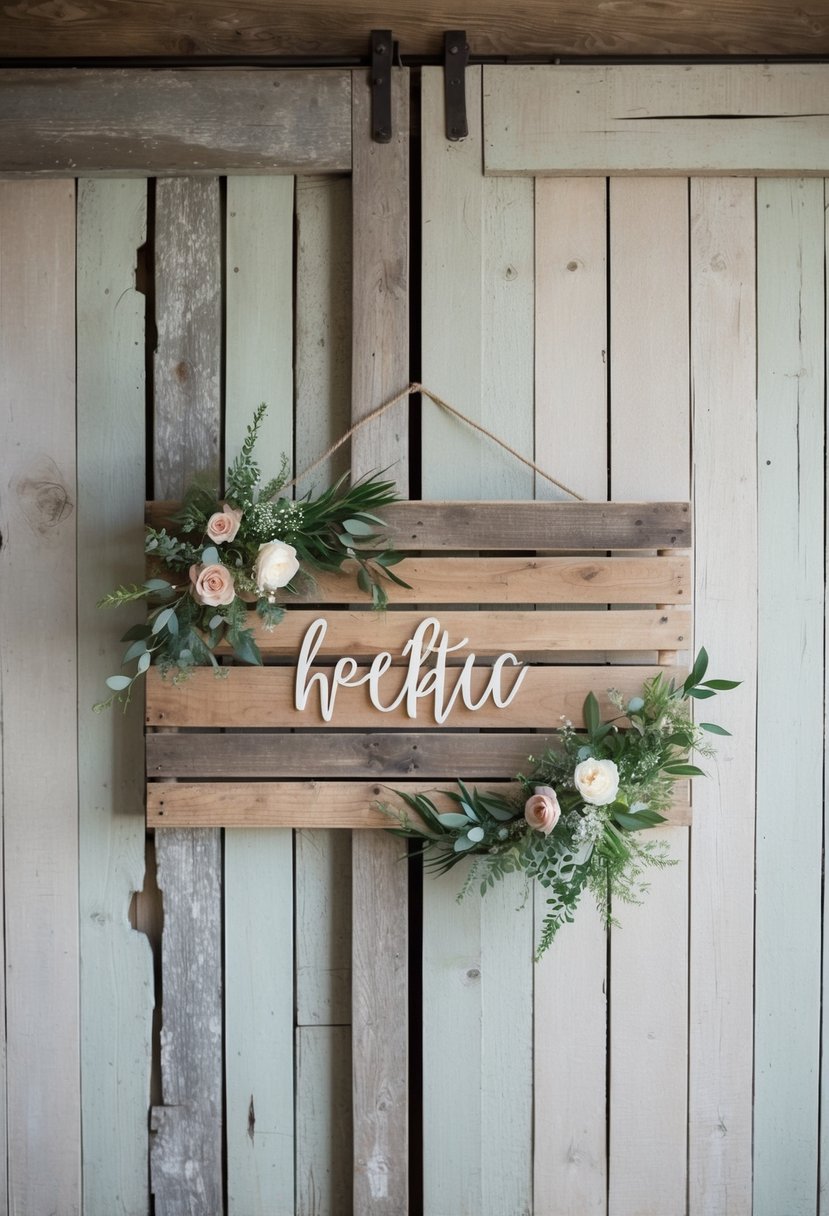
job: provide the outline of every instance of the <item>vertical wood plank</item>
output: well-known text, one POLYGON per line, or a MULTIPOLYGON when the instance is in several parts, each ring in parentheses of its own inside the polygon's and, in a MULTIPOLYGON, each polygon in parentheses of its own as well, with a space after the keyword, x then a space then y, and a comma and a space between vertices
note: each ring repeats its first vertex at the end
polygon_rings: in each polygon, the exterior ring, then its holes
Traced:
MULTIPOLYGON (((475 887, 459 907, 454 901, 464 877, 458 869, 442 880, 425 877, 423 937, 424 1209, 428 1216, 524 1214, 531 1207, 533 910, 520 881, 507 881, 482 901, 475 887)), ((445 141, 442 72, 426 68, 422 78, 423 202, 423 382, 527 454, 533 451, 534 222, 532 181, 483 179, 481 165, 480 68, 468 73, 469 139, 457 144, 445 141)), ((429 405, 423 405, 423 498, 531 498, 533 475, 495 445, 429 405)))
POLYGON ((717 672, 742 680, 741 688, 724 696, 710 716, 732 733, 732 738, 717 738, 717 761, 702 764, 711 776, 694 783, 691 880, 689 1093, 689 1216, 749 1216, 752 1202, 752 1067, 754 824, 756 653, 757 521, 755 263, 755 188, 753 180, 695 179, 691 183, 691 332, 696 560, 695 618, 697 636, 715 660, 717 672), (728 537, 723 536, 723 520, 728 520, 728 537))
POLYGON ((144 298, 135 291, 136 252, 146 239, 146 182, 86 179, 79 183, 77 221, 78 555, 79 842, 82 1051, 83 1196, 85 1212, 130 1216, 148 1209, 148 1129, 153 983, 152 957, 146 936, 133 932, 128 917, 131 895, 143 886, 145 842, 143 736, 140 702, 124 715, 113 711, 93 716, 89 707, 103 695, 106 677, 119 669, 124 647, 118 642, 134 618, 124 609, 105 616, 95 606, 99 598, 119 583, 134 581, 144 562, 143 523, 145 494, 144 298))
MULTIPOLYGON (((284 829, 225 832, 225 992, 227 1175, 229 1216, 294 1216, 294 1067, 293 832, 284 829)), ((265 400, 269 407, 257 447, 257 458, 266 477, 279 470, 282 452, 291 455, 293 447, 293 177, 229 177, 227 181, 226 350, 225 450, 228 464, 238 452, 257 403, 265 400)))
MULTIPOLYGON (((354 1105, 354 1210, 357 1216, 405 1216, 409 1203, 408 1156, 408 870, 400 860, 399 842, 386 834, 362 832, 353 835, 352 1026, 354 1105)), ((352 422, 358 419, 405 387, 409 379, 408 252, 409 242, 409 71, 394 69, 392 84, 394 136, 389 145, 370 141, 370 91, 365 71, 353 73, 353 267, 352 422)), ((388 469, 404 496, 408 488, 408 404, 405 400, 374 423, 364 427, 352 439, 352 476, 388 469)))
POLYGON ((794 1216, 814 1212, 817 1181, 818 1075, 820 1020, 820 943, 823 764, 822 716, 824 441, 824 232, 822 183, 817 180, 758 181, 757 210, 759 532, 762 556, 759 579, 759 671, 758 675, 755 1014, 755 1213, 765 1216, 784 1210, 794 1216), (796 831, 781 831, 781 818, 796 818, 796 831), (796 712, 780 712, 796 693, 796 712), (795 764, 780 763, 783 756, 797 757, 795 764))
MULTIPOLYGON (((823 901, 822 1020, 821 1053, 820 1126, 818 1196, 818 1216, 825 1216, 829 1210, 829 904, 827 900, 827 881, 824 873, 823 901)), ((824 643, 824 730, 829 733, 829 620, 825 620, 824 643)), ((824 336, 825 348, 824 374, 829 385, 829 282, 824 300, 825 330, 824 336)), ((829 834, 829 767, 825 766, 824 779, 824 850, 829 834)), ((824 247, 829 250, 829 179, 824 179, 824 212, 826 217, 824 233, 824 247)), ((829 535, 825 536, 826 550, 825 570, 829 573, 829 535)), ((829 463, 826 476, 829 481, 829 463)))
MULTIPOLYGON (((158 877, 163 896, 162 978, 163 984, 162 1068, 163 1105, 152 1111, 151 1182, 158 1216, 176 1216, 185 1209, 191 1216, 220 1216, 223 1209, 222 1118, 221 838, 218 829, 161 832, 157 838, 158 877)), ((220 420, 221 298, 219 188, 217 179, 160 179, 156 199, 156 317, 158 337, 155 361, 154 492, 157 497, 179 497, 194 472, 209 473, 218 481, 220 420)))
POLYGON ((0 448, 5 462, 0 492, 0 615, 3 637, 0 671, 5 901, 5 952, 6 1114, 8 1121, 8 1210, 16 1216, 55 1211, 76 1216, 81 1205, 79 1034, 77 683, 76 643, 75 296, 75 187, 72 181, 0 183, 0 448))
MULTIPOLYGON (((607 498, 607 393, 606 180, 601 178, 536 180, 536 460, 590 500, 607 498)), ((600 916, 587 898, 572 926, 568 926, 536 969, 534 992, 534 1123, 533 1216, 584 1216, 607 1211, 606 1121, 607 933, 600 916), (579 1027, 575 1035, 560 1035, 556 1027, 579 1027)), ((536 920, 539 928, 547 908, 545 890, 535 887, 536 920)), ((543 479, 536 478, 537 498, 565 497, 543 479)))
POLYGON ((297 1061, 297 1191, 296 1216, 344 1216, 352 1211, 352 1131, 351 1118, 352 1064, 350 1030, 349 1026, 306 1026, 297 1029, 296 1057, 297 1061))
MULTIPOLYGON (((352 1208, 351 965, 352 946, 351 923, 352 890, 350 833, 316 830, 295 833, 296 997, 296 1152, 297 1216, 350 1216, 352 1208)), ((296 406, 295 454, 297 471, 305 470, 349 427, 351 418, 352 215, 351 179, 326 177, 296 179, 296 406)), ((349 468, 349 443, 297 485, 297 494, 318 493, 349 468)))
MULTIPOLYGON (((648 875, 650 886, 643 907, 613 909, 622 927, 611 934, 610 1028, 609 1207, 611 1216, 679 1216, 686 1211, 686 1173, 688 942, 688 830, 672 828, 652 833, 665 840, 677 866, 648 875)), ((688 184, 686 179, 611 179, 610 196, 611 289, 611 497, 615 500, 686 498, 690 488, 690 446, 688 312, 688 184)))

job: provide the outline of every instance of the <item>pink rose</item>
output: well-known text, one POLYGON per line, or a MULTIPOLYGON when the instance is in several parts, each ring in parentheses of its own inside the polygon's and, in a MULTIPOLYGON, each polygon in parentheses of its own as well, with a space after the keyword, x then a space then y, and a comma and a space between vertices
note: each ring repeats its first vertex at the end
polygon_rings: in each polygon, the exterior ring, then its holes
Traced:
POLYGON ((211 564, 207 565, 194 565, 190 567, 191 592, 195 600, 202 605, 215 607, 229 605, 235 597, 234 581, 228 568, 220 564, 211 564))
POLYGON ((213 514, 208 521, 206 528, 206 533, 211 540, 219 543, 232 541, 237 536, 243 513, 241 509, 234 508, 225 503, 220 511, 213 514))
POLYGON ((560 817, 561 811, 556 792, 551 787, 539 786, 526 802, 524 816, 529 826, 547 836, 552 832, 560 817))

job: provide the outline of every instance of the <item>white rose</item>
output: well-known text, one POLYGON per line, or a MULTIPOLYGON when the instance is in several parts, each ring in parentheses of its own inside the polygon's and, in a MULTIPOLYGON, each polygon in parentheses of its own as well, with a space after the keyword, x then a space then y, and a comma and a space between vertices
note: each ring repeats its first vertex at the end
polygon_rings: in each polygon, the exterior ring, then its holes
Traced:
POLYGON ((274 591, 286 585, 297 573, 300 565, 294 547, 278 540, 260 544, 254 568, 254 574, 257 590, 260 594, 274 591))
POLYGON ((611 804, 617 796, 619 785, 619 776, 616 764, 610 759, 600 760, 589 758, 576 765, 574 776, 574 783, 585 802, 596 807, 611 804))

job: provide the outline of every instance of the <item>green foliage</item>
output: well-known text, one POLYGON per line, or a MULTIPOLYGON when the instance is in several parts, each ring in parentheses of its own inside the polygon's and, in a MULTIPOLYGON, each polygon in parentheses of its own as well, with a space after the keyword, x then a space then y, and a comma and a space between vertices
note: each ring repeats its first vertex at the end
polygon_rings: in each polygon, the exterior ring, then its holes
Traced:
POLYGON ((603 721, 598 700, 591 691, 584 703, 584 734, 565 721, 556 743, 534 761, 532 772, 516 777, 523 794, 514 800, 496 792, 470 789, 459 781, 456 789, 440 791, 454 809, 440 811, 432 797, 398 792, 405 808, 384 803, 380 808, 396 822, 393 833, 418 840, 425 867, 442 874, 466 857, 474 856, 476 864, 460 895, 477 885, 482 895, 507 874, 522 872, 545 888, 547 907, 537 951, 538 958, 548 949, 562 925, 571 923, 583 894, 589 890, 606 921, 611 924, 613 904, 640 902, 647 888, 647 870, 672 864, 664 845, 641 834, 663 822, 673 799, 675 780, 703 776, 703 770, 688 761, 691 751, 712 754, 704 734, 729 734, 712 723, 693 724, 688 703, 701 692, 715 693, 738 686, 735 681, 705 680, 708 655, 702 649, 687 679, 679 686, 659 674, 644 684, 641 695, 625 700, 612 689, 608 697, 619 715, 603 721), (618 784, 605 806, 589 804, 576 782, 576 765, 587 759, 610 762, 618 784), (560 814, 550 834, 531 828, 524 816, 526 800, 541 787, 554 789, 560 814))

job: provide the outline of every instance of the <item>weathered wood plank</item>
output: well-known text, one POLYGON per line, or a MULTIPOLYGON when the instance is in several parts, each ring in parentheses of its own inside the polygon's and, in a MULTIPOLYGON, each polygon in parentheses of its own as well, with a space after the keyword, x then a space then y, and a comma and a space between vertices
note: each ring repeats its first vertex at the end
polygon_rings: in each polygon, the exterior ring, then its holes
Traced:
POLYGON ((352 1063, 350 1030, 348 1026, 325 1026, 299 1026, 296 1032, 296 1107, 297 1175, 296 1216, 352 1216, 351 1147, 352 1143, 351 1082, 352 1063))
POLYGON ((76 598, 75 345, 75 186, 72 182, 3 184, 0 188, 0 444, 4 465, 0 503, 0 614, 3 636, 0 664, 2 704, 2 769, 5 969, 4 1100, 2 1156, 6 1156, 5 1131, 8 1127, 8 1211, 16 1216, 53 1211, 78 1216, 81 1201, 79 1035, 77 672, 75 645, 76 598))
MULTIPOLYGON (((332 721, 325 723, 320 712, 318 689, 314 689, 304 712, 294 708, 295 671, 288 668, 231 667, 219 684, 212 669, 197 669, 181 685, 162 678, 154 667, 147 674, 147 725, 177 727, 257 727, 335 729, 377 726, 379 712, 370 702, 366 685, 338 688, 332 721)), ((616 668, 582 666, 576 667, 528 667, 518 696, 502 709, 489 701, 473 712, 457 701, 447 718, 448 728, 555 729, 562 714, 582 726, 582 702, 592 687, 605 713, 612 712, 603 691, 610 680, 625 696, 639 693, 643 680, 654 675, 659 668, 630 666, 616 668)), ((383 694, 389 704, 402 686, 406 669, 391 668, 384 678, 383 694)), ((413 720, 402 705, 382 716, 383 727, 411 727, 413 720)), ((474 668, 470 682, 473 697, 479 700, 492 672, 487 668, 474 668)), ((420 730, 437 728, 430 710, 418 723, 420 730)), ((677 669, 665 668, 666 674, 676 674, 677 669)))
MULTIPOLYGON (((463 909, 446 910, 458 890, 458 872, 439 883, 425 877, 423 942, 424 1210, 429 1215, 469 1211, 484 1216, 523 1212, 531 1206, 532 907, 520 894, 521 881, 508 880, 493 902, 471 898, 463 909), (515 1014, 508 1033, 503 1030, 505 993, 509 992, 515 1014), (511 907, 509 916, 501 915, 502 901, 511 907)), ((422 379, 427 386, 528 456, 533 451, 534 223, 532 182, 486 182, 481 173, 480 67, 471 70, 466 81, 470 137, 461 143, 446 142, 442 71, 430 67, 422 73, 422 379)), ((510 455, 460 422, 424 401, 422 418, 423 492, 425 496, 518 499, 532 497, 534 475, 510 455)), ((488 550, 500 518, 513 517, 511 503, 505 502, 486 521, 494 527, 474 528, 458 547, 488 550)), ((480 578, 469 595, 470 603, 480 602, 480 578)), ((470 522, 483 508, 477 500, 468 507, 470 522)), ((547 529, 540 529, 536 539, 549 546, 547 529)), ((463 509, 448 505, 444 519, 463 509)))
MULTIPOLYGON (((287 830, 256 833, 226 832, 224 841, 225 1067, 228 1216, 245 1216, 258 1210, 294 1215, 294 1050, 293 999, 294 993, 293 834, 287 830)), ((231 462, 239 451, 256 405, 264 400, 269 406, 257 443, 257 458, 263 471, 279 470, 282 454, 293 451, 293 274, 294 182, 291 176, 232 177, 227 180, 225 432, 226 464, 231 462)))
MULTIPOLYGON (((438 803, 450 810, 451 800, 441 798, 433 781, 395 780, 393 785, 379 782, 323 781, 306 780, 291 782, 225 782, 149 783, 147 787, 148 823, 157 828, 212 826, 232 826, 250 828, 291 827, 333 829, 345 828, 366 829, 388 828, 393 824, 373 805, 378 801, 395 802, 394 789, 404 789, 410 792, 432 791, 438 803)), ((691 821, 687 782, 677 783, 677 801, 666 818, 673 825, 686 825, 691 821)), ((476 770, 460 770, 455 775, 478 783, 476 770)), ((519 786, 503 787, 518 793, 519 786)), ((500 775, 513 776, 505 768, 500 775)), ((503 786, 503 781, 488 784, 503 786)), ((448 778, 450 789, 454 780, 448 778)))
MULTIPOLYGON (((642 908, 613 907, 622 929, 611 931, 610 1011, 609 1216, 664 1216, 686 1210, 688 939, 688 832, 661 830, 677 866, 648 875, 650 887, 642 908)), ((688 185, 681 179, 643 179, 612 180, 610 192, 611 338, 611 494, 624 500, 633 493, 685 497, 690 491, 688 224, 688 185)))
MULTIPOLYGON (((298 1026, 348 1026, 351 1021, 351 918, 352 890, 350 833, 321 829, 297 831, 295 838, 295 867, 297 936, 296 957, 296 1022, 298 1026)), ((302 745, 308 740, 294 733, 290 740, 290 752, 307 752, 295 775, 304 778, 316 772, 314 759, 302 745)), ((351 1175, 351 1144, 349 1139, 346 1153, 347 1161, 329 1160, 325 1170, 351 1175)), ((349 1075, 347 1099, 343 1107, 331 1113, 331 1117, 351 1124, 351 1088, 349 1075)), ((290 815, 296 805, 293 790, 286 788, 283 814, 290 815)), ((318 746, 313 751, 318 760, 322 749, 318 746)))
POLYGON ((146 183, 83 180, 78 187, 77 234, 78 615, 79 864, 81 973, 81 1068, 84 1211, 90 1216, 105 1211, 115 1216, 133 1216, 149 1207, 147 1167, 153 980, 153 965, 147 937, 132 930, 128 918, 131 895, 143 887, 145 843, 142 732, 138 715, 90 714, 89 706, 100 697, 106 677, 118 670, 124 647, 118 643, 130 620, 123 610, 104 617, 94 605, 115 584, 132 580, 143 559, 143 502, 145 490, 144 361, 144 299, 135 290, 136 251, 146 238, 146 183))
POLYGON ((715 720, 733 733, 731 739, 719 739, 717 764, 706 765, 713 778, 695 783, 691 879, 689 1095, 689 1216, 749 1216, 752 1206, 752 1069, 754 866, 754 812, 756 693, 756 622, 745 606, 755 603, 757 578, 756 336, 754 298, 755 268, 755 185, 751 180, 708 179, 691 182, 691 258, 693 427, 695 466, 696 579, 696 628, 721 672, 736 673, 742 687, 716 703, 715 720), (723 537, 722 520, 728 520, 728 537, 723 537))
POLYGON ((209 71, 76 68, 41 70, 35 76, 17 68, 0 70, 0 177, 34 174, 53 177, 70 175, 157 176, 232 173, 292 173, 307 168, 317 172, 349 170, 351 164, 350 75, 349 71, 250 71, 215 68, 209 71))
MULTIPOLYGON (((443 32, 459 23, 458 8, 432 2, 415 7, 402 0, 365 3, 358 22, 352 9, 333 0, 302 0, 276 8, 262 0, 246 0, 234 5, 231 18, 224 7, 182 0, 167 0, 161 9, 148 9, 145 0, 101 0, 79 18, 75 10, 32 3, 14 4, 0 29, 0 54, 11 56, 161 55, 254 57, 263 55, 316 56, 321 54, 362 57, 366 52, 366 30, 392 25, 406 56, 439 55, 443 49, 443 32)), ((829 51, 829 8, 825 0, 811 0, 808 8, 792 7, 787 0, 734 0, 726 6, 716 0, 699 0, 658 10, 658 21, 651 9, 616 5, 598 10, 593 0, 570 0, 566 5, 542 0, 525 0, 519 8, 508 8, 499 0, 478 0, 474 7, 463 8, 463 25, 475 53, 517 57, 685 55, 726 56, 826 55, 829 51)))
MULTIPOLYGON (((353 1196, 355 1216, 406 1216, 409 1207, 408 1060, 408 872, 399 860, 399 843, 389 836, 361 835, 353 840, 352 923, 353 1196)), ((394 69, 392 79, 393 137, 388 145, 370 140, 370 91, 365 71, 353 73, 353 135, 352 220, 353 248, 352 423, 402 389, 409 382, 409 70, 394 69)), ((404 496, 408 491, 408 401, 356 432, 352 442, 352 474, 357 477, 386 468, 404 496)))
POLYGON ((489 67, 484 70, 485 165, 487 173, 575 175, 637 174, 824 175, 829 167, 829 72, 820 64, 688 65, 489 67))
MULTIPOLYGON (((581 551, 600 550, 669 550, 690 548, 692 541, 691 511, 689 502, 557 502, 507 501, 456 502, 419 501, 394 504, 382 509, 388 537, 399 551, 457 550, 510 551, 532 550, 581 551)), ((148 519, 159 527, 177 508, 173 502, 148 503, 148 519)))
POLYGON ((758 651, 755 996, 754 1213, 769 1216, 783 1207, 792 1216, 814 1211, 817 1180, 820 1009, 823 744, 824 468, 824 194, 821 182, 758 182, 757 211, 759 534, 760 538, 758 651), (783 809, 798 816, 796 833, 780 833, 783 809), (786 771, 779 758, 796 750, 797 764, 786 771), (796 690, 797 713, 779 713, 796 690))
MULTIPOLYGON (((536 179, 536 412, 536 460, 545 468, 560 469, 565 480, 588 498, 602 501, 608 494, 607 182, 603 179, 536 179)), ((584 901, 574 924, 562 933, 534 976, 534 1118, 533 1201, 535 1216, 604 1216, 607 1205, 607 932, 589 899, 584 901), (566 1025, 578 1026, 578 1035, 561 1036, 550 1029, 566 1025)), ((537 934, 548 910, 546 889, 536 885, 534 899, 537 934)), ((537 498, 561 497, 543 478, 536 478, 537 498)), ((610 617, 600 606, 594 616, 610 617)))
MULTIPOLYGON (((455 660, 473 651, 479 655, 493 655, 508 651, 518 654, 535 653, 548 661, 555 652, 660 649, 681 650, 690 648, 691 612, 685 608, 667 608, 597 613, 591 612, 564 612, 484 611, 477 613, 436 610, 441 627, 449 632, 454 645, 467 642, 452 653, 455 660)), ((377 613, 370 609, 362 611, 326 612, 327 630, 317 653, 322 656, 366 656, 383 649, 398 655, 427 615, 427 611, 377 613)), ((318 611, 292 609, 277 629, 270 631, 252 622, 255 638, 264 656, 295 656, 309 627, 321 617, 318 611)))
MULTIPOLYGON (((158 1216, 175 1216, 184 1209, 192 1216, 215 1216, 223 1209, 222 1123, 223 1111, 221 909, 221 841, 218 831, 167 832, 157 843, 159 882, 165 900, 162 945, 163 1019, 162 1034, 162 1105, 152 1111, 151 1184, 158 1216)), ((156 197, 156 315, 158 339, 154 369, 155 427, 154 477, 156 495, 180 495, 195 471, 208 471, 218 480, 220 414, 219 365, 221 347, 219 190, 217 180, 159 180, 156 197)))

